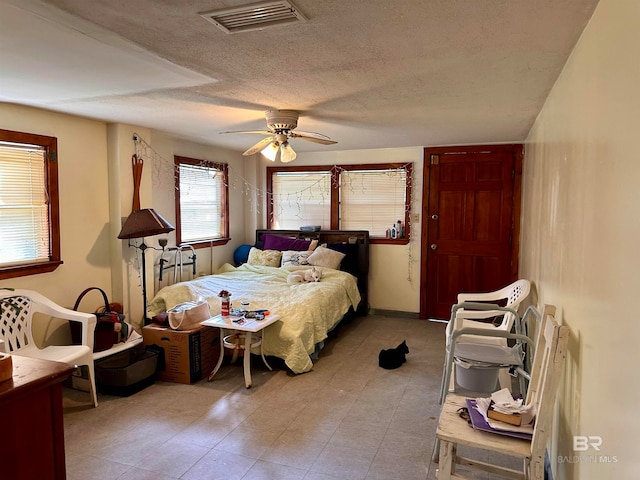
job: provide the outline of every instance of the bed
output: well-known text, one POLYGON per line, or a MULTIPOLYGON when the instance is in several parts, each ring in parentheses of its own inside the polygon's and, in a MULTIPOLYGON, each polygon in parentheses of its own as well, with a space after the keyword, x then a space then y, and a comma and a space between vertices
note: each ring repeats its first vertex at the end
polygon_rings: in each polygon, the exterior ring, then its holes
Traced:
POLYGON ((231 293, 232 308, 266 309, 279 315, 280 319, 266 328, 263 334, 264 354, 277 357, 294 373, 303 373, 312 369, 314 359, 330 332, 347 316, 354 314, 366 314, 368 307, 368 288, 369 236, 367 231, 326 231, 306 232, 294 230, 256 230, 256 243, 252 247, 246 263, 236 266, 226 263, 215 274, 161 288, 150 303, 149 314, 153 316, 165 311, 180 303, 203 298, 208 302, 212 316, 220 313, 219 291, 226 290, 231 293), (292 284, 287 282, 288 275, 293 271, 310 269, 313 263, 321 272, 321 281, 312 283, 292 284))

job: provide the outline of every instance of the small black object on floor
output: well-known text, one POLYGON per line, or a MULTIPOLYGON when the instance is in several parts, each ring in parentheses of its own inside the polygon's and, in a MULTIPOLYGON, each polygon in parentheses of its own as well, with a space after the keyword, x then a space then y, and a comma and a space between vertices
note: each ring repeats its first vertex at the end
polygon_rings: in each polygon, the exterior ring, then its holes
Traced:
POLYGON ((406 362, 406 356, 409 352, 409 349, 406 344, 406 341, 404 341, 395 348, 391 349, 384 349, 380 351, 379 356, 379 366, 386 369, 394 369, 399 368, 402 364, 406 362))

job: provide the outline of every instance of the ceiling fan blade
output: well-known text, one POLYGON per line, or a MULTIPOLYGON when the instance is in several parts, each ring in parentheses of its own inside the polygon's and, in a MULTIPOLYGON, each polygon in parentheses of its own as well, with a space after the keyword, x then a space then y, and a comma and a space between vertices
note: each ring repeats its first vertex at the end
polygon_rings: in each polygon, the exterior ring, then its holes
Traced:
POLYGON ((249 130, 247 131, 228 131, 218 132, 221 134, 259 134, 270 135, 274 133, 274 132, 267 130, 249 130))
POLYGON ((339 143, 336 141, 334 141, 327 138, 318 138, 310 136, 294 134, 291 134, 290 137, 307 141, 325 145, 329 145, 339 143))
POLYGON ((323 138, 329 140, 331 138, 326 135, 320 133, 314 132, 310 132, 295 130, 297 131, 292 131, 291 133, 297 137, 300 136, 308 137, 323 138))
POLYGON ((259 152, 263 149, 270 143, 273 141, 273 137, 269 136, 264 138, 248 149, 243 153, 243 156, 249 156, 259 152))

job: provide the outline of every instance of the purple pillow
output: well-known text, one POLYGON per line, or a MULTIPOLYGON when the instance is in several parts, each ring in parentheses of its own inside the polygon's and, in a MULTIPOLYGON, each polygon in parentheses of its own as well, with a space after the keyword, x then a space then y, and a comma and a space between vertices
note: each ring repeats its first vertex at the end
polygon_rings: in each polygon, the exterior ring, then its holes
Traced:
POLYGON ((263 248, 265 250, 277 250, 284 251, 289 250, 304 251, 308 250, 311 243, 312 242, 295 238, 284 237, 275 235, 266 234, 262 236, 263 248))

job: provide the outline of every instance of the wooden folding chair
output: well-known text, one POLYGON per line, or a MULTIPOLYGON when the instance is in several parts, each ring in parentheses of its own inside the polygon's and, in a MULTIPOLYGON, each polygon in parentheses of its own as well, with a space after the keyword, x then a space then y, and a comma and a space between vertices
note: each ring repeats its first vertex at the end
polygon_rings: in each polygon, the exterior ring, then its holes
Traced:
POLYGON ((550 436, 556 394, 565 359, 569 330, 567 326, 559 326, 555 320, 555 307, 545 306, 542 323, 537 339, 529 387, 527 392, 526 403, 535 407, 536 417, 532 439, 527 440, 474 429, 458 415, 458 409, 466 406, 466 397, 450 393, 446 398, 441 413, 436 434, 437 439, 440 444, 438 479, 442 480, 470 478, 462 472, 456 470, 456 466, 475 468, 510 478, 531 479, 543 479, 545 450, 550 436), (508 455, 523 458, 523 470, 519 471, 469 458, 458 456, 456 448, 460 445, 508 455))

